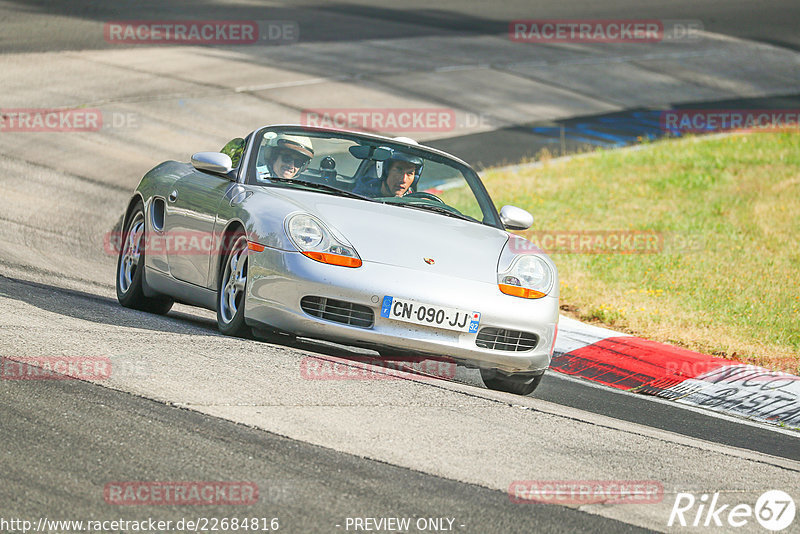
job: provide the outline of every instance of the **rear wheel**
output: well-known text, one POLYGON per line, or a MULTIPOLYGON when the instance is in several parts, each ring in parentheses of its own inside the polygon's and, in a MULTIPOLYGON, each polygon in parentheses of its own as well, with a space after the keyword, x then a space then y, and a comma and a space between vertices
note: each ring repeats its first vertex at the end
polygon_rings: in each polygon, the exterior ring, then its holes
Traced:
POLYGON ((535 375, 523 373, 513 374, 508 375, 494 369, 480 369, 481 376, 487 388, 494 390, 507 392, 522 395, 529 395, 538 387, 545 372, 535 375))
POLYGON ((159 314, 165 314, 172 308, 173 300, 167 297, 147 297, 143 291, 146 241, 146 230, 144 210, 140 200, 132 210, 123 231, 117 267, 116 290, 118 300, 122 306, 143 311, 159 314))
POLYGON ((251 332, 244 319, 245 295, 247 282, 248 260, 248 243, 246 237, 242 231, 238 231, 224 242, 230 244, 222 266, 218 289, 217 316, 219 330, 224 334, 239 337, 248 337, 251 332))

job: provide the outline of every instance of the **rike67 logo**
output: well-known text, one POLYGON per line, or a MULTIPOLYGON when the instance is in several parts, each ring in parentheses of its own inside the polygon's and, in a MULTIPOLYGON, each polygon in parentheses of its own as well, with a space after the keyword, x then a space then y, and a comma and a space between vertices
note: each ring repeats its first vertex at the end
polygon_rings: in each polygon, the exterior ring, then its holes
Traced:
POLYGON ((791 525, 795 517, 796 509, 794 501, 790 495, 780 490, 770 490, 762 494, 756 501, 755 506, 745 503, 734 504, 720 502, 720 492, 713 493, 713 495, 703 494, 698 498, 690 493, 678 493, 667 524, 670 527, 723 527, 727 530, 745 526, 754 518, 763 528, 775 532, 782 531, 791 525))

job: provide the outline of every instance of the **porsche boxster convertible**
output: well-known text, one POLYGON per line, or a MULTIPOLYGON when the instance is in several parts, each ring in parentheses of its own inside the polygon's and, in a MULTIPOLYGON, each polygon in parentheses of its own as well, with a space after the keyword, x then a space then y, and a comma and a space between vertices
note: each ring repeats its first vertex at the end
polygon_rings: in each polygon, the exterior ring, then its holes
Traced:
POLYGON ((529 229, 534 219, 527 211, 508 205, 497 211, 477 173, 464 161, 409 139, 294 125, 266 126, 228 143, 220 152, 194 153, 189 164, 167 160, 143 176, 124 214, 116 278, 117 297, 123 306, 163 314, 168 312, 174 301, 216 310, 220 332, 243 337, 255 331, 322 339, 375 349, 382 354, 426 355, 446 358, 479 370, 488 388, 528 395, 536 388, 550 363, 557 330, 559 286, 555 264, 537 248, 509 230, 529 229))

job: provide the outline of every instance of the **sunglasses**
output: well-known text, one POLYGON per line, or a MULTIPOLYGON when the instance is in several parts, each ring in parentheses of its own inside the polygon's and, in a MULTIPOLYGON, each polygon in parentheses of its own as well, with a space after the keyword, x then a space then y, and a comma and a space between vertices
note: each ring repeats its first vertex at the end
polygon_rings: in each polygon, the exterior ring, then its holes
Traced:
POLYGON ((310 160, 308 158, 301 156, 297 156, 292 153, 286 151, 282 151, 277 154, 284 162, 288 163, 292 163, 295 167, 300 168, 307 164, 310 160))

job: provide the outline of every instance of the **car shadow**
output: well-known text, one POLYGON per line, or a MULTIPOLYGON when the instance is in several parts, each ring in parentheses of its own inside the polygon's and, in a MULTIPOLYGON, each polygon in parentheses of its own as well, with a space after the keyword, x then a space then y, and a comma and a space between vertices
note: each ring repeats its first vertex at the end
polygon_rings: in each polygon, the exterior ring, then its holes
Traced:
POLYGON ((123 307, 114 299, 73 289, 68 289, 36 282, 22 280, 0 275, 0 297, 21 301, 37 308, 64 316, 101 324, 142 329, 161 332, 222 336, 217 330, 215 321, 173 310, 166 316, 160 316, 123 307))
MULTIPOLYGON (((173 310, 165 317, 122 307, 115 299, 81 291, 0 275, 0 297, 16 300, 51 313, 95 323, 161 332, 224 337, 217 329, 216 321, 182 312, 173 310)), ((456 365, 450 359, 397 354, 380 354, 374 350, 307 338, 297 338, 286 335, 269 335, 264 332, 256 332, 247 339, 257 342, 275 345, 310 353, 305 358, 312 358, 316 355, 332 357, 340 360, 336 366, 318 366, 313 368, 331 375, 310 378, 329 379, 341 378, 342 364, 356 370, 346 372, 364 374, 364 368, 371 369, 377 380, 383 374, 394 374, 400 376, 404 373, 426 375, 430 378, 453 379, 456 365), (452 367, 441 367, 452 363, 452 367)))
MULTIPOLYGON (((313 353, 301 361, 301 372, 307 380, 360 380, 411 379, 456 381, 457 365, 455 360, 446 356, 437 356, 426 354, 415 354, 388 349, 375 350, 308 338, 285 339, 276 341, 281 345, 313 353), (309 361, 316 356, 332 356, 332 360, 309 361)), ((266 341, 275 342, 271 336, 266 341)))

